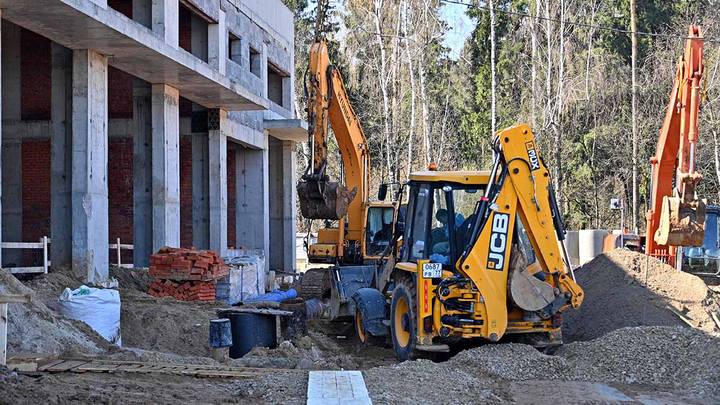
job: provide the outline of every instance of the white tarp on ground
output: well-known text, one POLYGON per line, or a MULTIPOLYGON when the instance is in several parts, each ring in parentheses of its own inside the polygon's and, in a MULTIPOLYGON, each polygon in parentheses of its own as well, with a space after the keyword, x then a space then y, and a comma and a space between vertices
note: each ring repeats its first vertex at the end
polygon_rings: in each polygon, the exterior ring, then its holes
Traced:
POLYGON ((235 250, 229 250, 227 256, 222 257, 226 264, 230 267, 228 276, 218 281, 216 288, 216 295, 217 299, 229 304, 234 304, 254 296, 265 293, 266 280, 265 265, 265 261, 262 251, 234 249, 235 250))
POLYGON ((66 288, 59 298, 59 307, 60 313, 69 318, 84 322, 104 338, 110 342, 121 346, 120 312, 121 308, 121 302, 118 290, 110 289, 91 288, 84 285, 75 290, 70 290, 70 288, 66 288))

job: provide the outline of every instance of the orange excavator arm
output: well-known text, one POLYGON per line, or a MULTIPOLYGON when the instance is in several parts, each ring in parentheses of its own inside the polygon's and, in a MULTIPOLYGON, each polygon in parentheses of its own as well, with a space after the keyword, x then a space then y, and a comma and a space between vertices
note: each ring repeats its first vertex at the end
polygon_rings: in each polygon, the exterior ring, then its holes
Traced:
POLYGON ((702 244, 704 233, 705 202, 695 196, 695 187, 702 177, 695 169, 695 153, 698 136, 698 126, 702 76, 704 68, 703 61, 703 37, 700 27, 692 25, 689 30, 683 57, 678 64, 675 80, 663 125, 660 130, 656 153, 651 159, 652 173, 652 186, 650 196, 650 207, 647 213, 646 254, 668 258, 671 262, 674 258, 675 246, 698 246, 702 244))
POLYGON ((363 204, 367 202, 369 197, 369 156, 365 134, 351 105, 341 76, 338 70, 330 63, 327 44, 323 38, 317 38, 310 50, 310 62, 308 74, 309 89, 308 100, 309 140, 311 151, 311 161, 307 171, 298 185, 298 193, 303 217, 311 219, 343 219, 347 214, 347 225, 348 239, 360 238, 363 222, 363 204), (328 125, 332 127, 342 160, 344 183, 332 182, 326 173, 328 153, 327 149, 328 125))

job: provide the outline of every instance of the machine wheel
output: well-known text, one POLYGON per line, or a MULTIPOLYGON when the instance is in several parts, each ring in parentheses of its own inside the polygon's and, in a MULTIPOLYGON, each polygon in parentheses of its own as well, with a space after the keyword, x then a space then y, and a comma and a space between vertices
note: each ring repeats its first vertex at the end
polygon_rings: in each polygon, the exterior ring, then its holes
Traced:
POLYGON ((403 361, 411 359, 416 357, 415 344, 416 346, 416 308, 415 304, 416 294, 416 290, 412 278, 407 276, 403 276, 396 279, 395 287, 392 294, 390 323, 393 346, 395 352, 398 360, 403 361))
POLYGON ((370 343, 371 336, 365 329, 363 325, 363 320, 362 311, 356 308, 355 313, 354 320, 355 334, 361 344, 365 345, 370 343))

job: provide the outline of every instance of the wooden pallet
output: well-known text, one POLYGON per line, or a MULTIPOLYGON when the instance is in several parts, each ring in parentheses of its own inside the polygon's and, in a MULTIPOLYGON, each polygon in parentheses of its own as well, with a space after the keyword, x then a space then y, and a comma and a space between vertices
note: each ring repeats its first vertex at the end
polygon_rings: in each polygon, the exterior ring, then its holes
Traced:
POLYGON ((165 363, 143 362, 104 360, 99 359, 89 360, 73 359, 27 358, 13 358, 8 360, 8 368, 23 373, 59 373, 64 372, 83 373, 87 372, 102 373, 139 373, 143 374, 152 373, 180 375, 209 378, 250 378, 277 371, 277 369, 249 368, 242 368, 222 366, 171 364, 165 363))

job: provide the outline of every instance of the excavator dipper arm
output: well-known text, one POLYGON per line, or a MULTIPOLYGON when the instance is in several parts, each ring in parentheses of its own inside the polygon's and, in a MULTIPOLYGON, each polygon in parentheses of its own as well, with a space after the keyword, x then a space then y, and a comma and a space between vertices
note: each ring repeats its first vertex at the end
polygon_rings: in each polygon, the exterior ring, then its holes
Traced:
POLYGON ((298 184, 298 194, 303 217, 310 219, 325 219, 336 220, 348 216, 348 232, 361 232, 363 217, 363 202, 368 201, 369 169, 369 157, 365 135, 350 102, 341 76, 338 70, 330 64, 327 44, 324 39, 317 39, 310 49, 308 116, 309 124, 309 140, 312 157, 307 171, 298 184), (331 181, 326 172, 328 154, 327 141, 329 130, 328 124, 332 127, 339 149, 343 165, 344 185, 338 182, 331 181))
POLYGON ((478 204, 475 227, 464 253, 457 264, 457 270, 465 277, 469 278, 481 296, 483 305, 476 305, 475 312, 483 321, 483 335, 494 341, 503 336, 508 328, 508 301, 526 311, 536 313, 542 318, 547 319, 569 306, 579 307, 583 298, 583 291, 574 281, 558 242, 565 237, 555 202, 548 170, 541 159, 532 133, 528 125, 518 125, 499 132, 495 140, 496 158, 489 185, 484 196, 478 204), (528 240, 535 254, 522 254, 521 239, 528 240), (523 261, 513 256, 524 255, 523 261))

